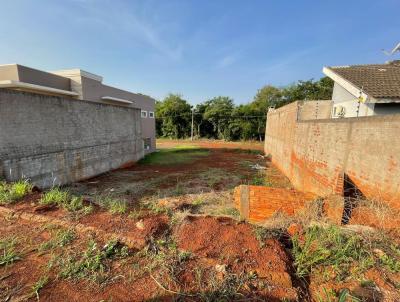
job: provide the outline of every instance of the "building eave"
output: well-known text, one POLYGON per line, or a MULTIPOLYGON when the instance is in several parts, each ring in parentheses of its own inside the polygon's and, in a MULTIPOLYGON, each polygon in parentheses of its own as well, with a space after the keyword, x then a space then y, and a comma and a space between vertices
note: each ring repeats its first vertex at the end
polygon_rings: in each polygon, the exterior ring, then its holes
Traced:
POLYGON ((61 95, 65 95, 75 97, 79 94, 71 91, 69 91, 55 88, 39 85, 11 80, 3 80, 1 81, 0 82, 0 88, 6 88, 23 90, 49 94, 61 95))
POLYGON ((362 87, 358 87, 351 82, 341 76, 328 67, 323 67, 323 73, 341 86, 361 101, 365 103, 375 103, 379 102, 375 98, 363 91, 362 87))
POLYGON ((105 96, 101 97, 102 100, 111 101, 118 102, 126 104, 133 104, 133 102, 125 99, 117 98, 109 96, 105 96))

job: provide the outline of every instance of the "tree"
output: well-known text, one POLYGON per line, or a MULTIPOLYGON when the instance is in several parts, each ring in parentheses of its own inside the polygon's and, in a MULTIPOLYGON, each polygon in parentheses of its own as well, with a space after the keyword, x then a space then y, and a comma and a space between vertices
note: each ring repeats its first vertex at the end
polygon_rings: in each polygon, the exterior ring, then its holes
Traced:
POLYGON ((267 111, 269 107, 280 107, 282 102, 283 102, 282 97, 282 92, 280 89, 270 85, 266 85, 257 91, 257 94, 255 95, 252 103, 254 108, 256 108, 261 111, 262 110, 267 111))
POLYGON ((191 107, 186 100, 183 99, 181 95, 175 94, 170 94, 161 102, 156 102, 156 116, 158 120, 157 127, 157 131, 158 135, 164 137, 168 137, 177 139, 180 138, 184 138, 190 135, 191 111, 191 107))
POLYGON ((205 102, 205 106, 206 106, 203 117, 206 121, 210 122, 213 126, 214 136, 215 138, 224 139, 229 139, 230 137, 229 128, 229 124, 232 112, 234 108, 233 100, 228 97, 219 96, 205 102))
POLYGON ((291 85, 283 89, 283 99, 288 103, 295 101, 302 100, 325 100, 330 99, 332 94, 333 88, 333 82, 329 77, 324 77, 314 83, 313 79, 306 81, 300 81, 296 84, 291 85))
POLYGON ((200 103, 195 107, 195 111, 194 120, 196 136, 209 138, 213 137, 214 131, 214 127, 212 123, 208 120, 204 119, 204 114, 208 106, 208 104, 204 103, 200 103))

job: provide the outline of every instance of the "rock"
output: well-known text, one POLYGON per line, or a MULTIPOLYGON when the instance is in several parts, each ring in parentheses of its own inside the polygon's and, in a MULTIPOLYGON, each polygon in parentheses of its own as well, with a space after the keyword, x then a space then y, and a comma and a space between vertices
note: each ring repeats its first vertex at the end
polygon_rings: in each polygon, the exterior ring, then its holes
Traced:
POLYGON ((226 265, 224 264, 216 264, 215 267, 216 271, 223 274, 226 274, 226 265))
POLYGON ((140 230, 144 230, 145 228, 143 220, 141 220, 136 223, 136 227, 140 230))

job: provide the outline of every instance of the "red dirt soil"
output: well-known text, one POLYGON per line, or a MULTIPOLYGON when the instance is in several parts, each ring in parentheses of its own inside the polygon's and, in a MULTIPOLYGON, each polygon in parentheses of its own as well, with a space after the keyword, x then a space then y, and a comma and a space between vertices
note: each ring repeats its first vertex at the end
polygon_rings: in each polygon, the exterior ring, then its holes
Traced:
MULTIPOLYGON (((264 242, 262 248, 260 242, 255 238, 253 227, 248 224, 238 222, 229 218, 223 217, 216 218, 212 217, 208 217, 188 216, 176 231, 175 236, 176 236, 179 248, 190 251, 200 258, 202 263, 206 263, 210 267, 217 265, 226 265, 227 271, 238 274, 241 273, 255 273, 258 278, 271 285, 268 290, 264 289, 254 288, 253 293, 269 301, 279 300, 285 298, 291 300, 297 298, 297 291, 292 286, 292 280, 290 274, 290 261, 281 244, 276 239, 269 239, 264 242)), ((186 274, 186 279, 191 280, 195 276, 187 276, 194 271, 187 270, 186 274)))

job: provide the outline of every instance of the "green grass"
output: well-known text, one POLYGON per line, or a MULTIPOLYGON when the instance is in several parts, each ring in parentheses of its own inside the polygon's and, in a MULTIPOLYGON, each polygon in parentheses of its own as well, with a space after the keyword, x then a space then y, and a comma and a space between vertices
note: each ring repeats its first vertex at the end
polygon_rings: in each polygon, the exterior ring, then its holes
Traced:
POLYGON ((304 277, 310 274, 316 266, 332 267, 338 276, 344 277, 348 275, 352 264, 359 263, 357 264, 365 263, 365 270, 374 262, 372 254, 365 247, 362 238, 356 235, 348 235, 341 232, 339 228, 335 226, 331 226, 324 228, 314 226, 308 229, 305 234, 304 242, 301 242, 296 236, 293 240, 293 255, 294 253, 296 272, 299 277, 304 277), (370 260, 367 262, 364 260, 370 260))
POLYGON ((175 165, 191 163, 197 159, 204 157, 209 155, 209 149, 198 148, 193 146, 177 146, 169 149, 163 149, 157 152, 155 152, 145 156, 142 160, 139 161, 139 164, 164 165, 175 165))
POLYGON ((74 241, 77 237, 77 235, 74 230, 70 229, 60 229, 62 230, 58 230, 53 238, 47 241, 42 244, 38 247, 39 252, 43 252, 49 250, 59 247, 63 247, 68 245, 74 241))
POLYGON ((84 279, 99 283, 106 281, 109 269, 108 262, 116 258, 124 258, 128 256, 129 252, 128 248, 117 241, 109 241, 101 250, 95 241, 91 240, 87 243, 87 247, 83 254, 80 252, 72 252, 65 256, 60 257, 56 260, 59 271, 59 277, 66 279, 73 279, 77 280, 84 279))
POLYGON ((298 277, 305 277, 311 274, 326 271, 328 268, 334 271, 337 280, 341 281, 349 277, 354 279, 359 277, 367 270, 372 267, 379 267, 383 270, 394 272, 400 272, 400 247, 393 244, 392 241, 383 234, 369 235, 365 237, 359 234, 345 232, 337 226, 332 226, 322 227, 314 226, 307 229, 304 235, 304 239, 300 240, 295 236, 293 240, 293 247, 292 251, 295 261, 296 273, 298 277))
POLYGON ((241 178, 236 173, 228 171, 224 169, 216 168, 210 168, 198 174, 198 178, 202 181, 206 183, 209 188, 215 188, 218 184, 222 183, 227 184, 227 188, 232 188, 239 184, 240 184, 241 178))
POLYGON ((28 181, 24 180, 21 180, 10 184, 8 184, 4 182, 0 182, 0 204, 14 203, 15 202, 21 199, 31 192, 32 190, 32 186, 28 181))
POLYGON ((15 247, 17 242, 16 238, 7 238, 5 239, 1 239, 0 242, 0 266, 12 264, 14 262, 21 259, 20 254, 16 251, 15 247))
POLYGON ((39 203, 43 205, 60 205, 67 204, 70 199, 70 195, 68 191, 64 191, 62 190, 58 187, 54 187, 49 191, 44 194, 40 200, 39 203))
POLYGON ((127 212, 128 206, 126 201, 114 197, 110 195, 106 195, 104 196, 99 196, 97 200, 103 207, 107 208, 110 213, 115 214, 123 214, 127 212))
POLYGON ((222 208, 222 209, 218 211, 217 212, 218 215, 229 216, 235 219, 239 219, 240 217, 240 211, 235 208, 231 207, 222 208))
POLYGON ((48 276, 42 276, 32 287, 32 291, 33 293, 36 297, 39 302, 40 298, 39 293, 41 289, 42 289, 48 284, 49 280, 48 276))
POLYGON ((87 206, 84 205, 82 197, 72 196, 69 192, 62 189, 58 187, 54 187, 49 191, 45 193, 39 201, 40 204, 45 205, 56 205, 62 207, 68 211, 81 215, 85 215, 89 214, 93 211, 93 207, 91 205, 87 206))

